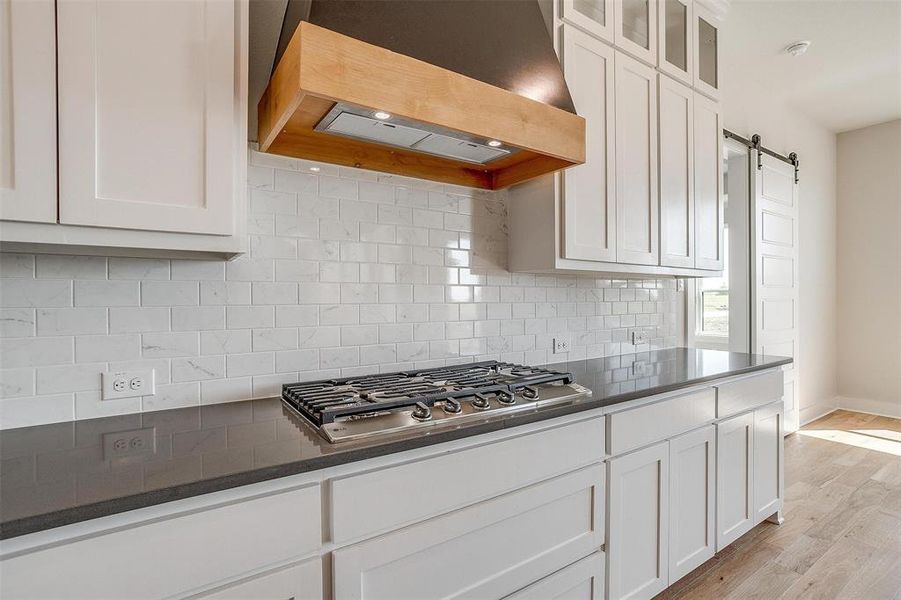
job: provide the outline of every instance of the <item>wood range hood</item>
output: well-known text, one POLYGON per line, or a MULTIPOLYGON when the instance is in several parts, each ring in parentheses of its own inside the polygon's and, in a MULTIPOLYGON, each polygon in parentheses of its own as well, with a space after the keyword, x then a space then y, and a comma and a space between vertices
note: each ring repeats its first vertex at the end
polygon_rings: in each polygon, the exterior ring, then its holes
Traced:
POLYGON ((536 0, 342 0, 309 2, 295 24, 288 22, 293 9, 289 2, 275 67, 258 107, 258 141, 263 152, 479 188, 498 189, 585 162, 585 121, 576 114, 536 0))

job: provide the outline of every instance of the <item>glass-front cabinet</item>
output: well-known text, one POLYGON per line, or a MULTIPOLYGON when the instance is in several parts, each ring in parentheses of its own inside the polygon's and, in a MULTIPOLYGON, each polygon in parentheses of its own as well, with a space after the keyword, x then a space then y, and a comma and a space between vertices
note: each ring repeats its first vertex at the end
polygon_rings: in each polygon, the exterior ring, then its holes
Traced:
POLYGON ((693 45, 692 41, 693 33, 693 0, 660 0, 658 7, 658 56, 657 67, 663 72, 688 85, 693 85, 693 45))
POLYGON ((561 0, 561 16, 563 20, 584 30, 603 40, 613 43, 614 39, 614 29, 613 25, 614 17, 614 0, 561 0))
POLYGON ((614 43, 622 49, 637 58, 651 65, 656 67, 657 51, 657 39, 656 30, 657 24, 658 0, 614 0, 614 13, 615 17, 614 34, 614 43))
POLYGON ((694 73, 693 82, 695 88, 714 99, 719 99, 720 78, 719 57, 719 21, 713 13, 700 3, 695 2, 693 7, 694 15, 693 19, 694 23, 694 73))

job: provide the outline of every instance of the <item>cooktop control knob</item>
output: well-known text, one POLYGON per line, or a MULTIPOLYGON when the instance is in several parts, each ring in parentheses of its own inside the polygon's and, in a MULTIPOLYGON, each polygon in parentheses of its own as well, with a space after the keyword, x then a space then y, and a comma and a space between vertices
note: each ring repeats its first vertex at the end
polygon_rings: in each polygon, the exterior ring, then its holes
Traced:
POLYGON ((446 413, 453 414, 457 414, 462 412, 462 406, 459 400, 451 398, 449 398, 444 401, 443 405, 443 409, 446 413))
POLYGON ((507 392, 499 392, 496 397, 498 402, 503 405, 510 405, 515 404, 516 400, 514 394, 507 392))
POLYGON ((432 418, 431 410, 429 406, 422 402, 417 402, 411 414, 414 419, 418 421, 426 421, 432 418))
POLYGON ((472 406, 479 410, 484 410, 490 407, 489 399, 485 396, 483 394, 477 393, 472 401, 472 406))
POLYGON ((539 397, 538 391, 536 388, 529 386, 524 386, 521 392, 523 397, 530 400, 537 400, 539 397))

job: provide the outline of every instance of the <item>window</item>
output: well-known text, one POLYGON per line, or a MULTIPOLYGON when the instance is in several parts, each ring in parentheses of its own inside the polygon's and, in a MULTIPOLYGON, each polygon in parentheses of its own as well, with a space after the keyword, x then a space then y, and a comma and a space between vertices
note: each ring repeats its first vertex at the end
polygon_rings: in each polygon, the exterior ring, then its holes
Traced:
POLYGON ((729 279, 728 266, 729 230, 727 225, 724 232, 724 268, 722 277, 701 279, 696 286, 697 296, 695 302, 697 309, 696 321, 697 325, 696 337, 701 336, 717 336, 727 338, 729 334, 729 290, 728 283, 729 279))

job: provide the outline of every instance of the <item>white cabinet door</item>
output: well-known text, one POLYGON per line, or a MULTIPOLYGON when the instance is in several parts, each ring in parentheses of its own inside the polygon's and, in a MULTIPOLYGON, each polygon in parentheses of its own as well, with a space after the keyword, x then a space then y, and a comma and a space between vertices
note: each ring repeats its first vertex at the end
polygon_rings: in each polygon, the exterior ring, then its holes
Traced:
POLYGON ((299 564, 218 590, 210 594, 200 596, 206 600, 322 600, 323 596, 322 563, 320 558, 315 558, 299 564))
POLYGON ((656 65, 657 57, 657 20, 658 0, 613 0, 614 10, 614 42, 616 46, 650 65, 656 65))
POLYGON ((617 51, 615 58, 615 105, 616 182, 617 262, 650 265, 659 265, 658 241, 659 237, 658 225, 657 142, 657 75, 655 70, 617 51))
POLYGON ((604 592, 605 586, 604 580, 605 558, 603 552, 597 552, 507 597, 506 600, 602 600, 605 596, 604 592))
POLYGON ((669 451, 667 441, 608 461, 609 476, 607 565, 608 577, 608 600, 628 599, 635 600, 651 598, 668 586, 669 451))
POLYGON ((497 598, 510 594, 600 549, 603 539, 604 469, 600 463, 586 468, 383 535, 333 552, 334 597, 344 600, 385 598, 391 600, 458 597, 497 598))
POLYGON ((693 138, 694 160, 695 251, 695 266, 700 269, 719 270, 724 269, 724 201, 722 171, 722 153, 723 133, 720 105, 696 93, 694 100, 693 138))
POLYGON ((693 78, 695 88, 713 99, 719 99, 720 77, 719 52, 719 22, 714 13, 698 2, 694 2, 693 11, 694 30, 692 36, 694 46, 693 57, 694 74, 693 78))
POLYGON ((671 585, 713 556, 715 552, 715 493, 716 431, 713 424, 672 439, 669 443, 670 462, 669 581, 671 585))
POLYGON ((614 49, 569 25, 564 25, 562 31, 563 69, 577 112, 586 119, 586 163, 562 172, 563 254, 564 258, 603 261, 616 261, 616 238, 614 164, 614 49))
POLYGON ((234 230, 234 213, 240 185, 239 158, 243 152, 239 87, 236 18, 239 2, 220 0, 176 0, 170 1, 62 0, 58 1, 59 169, 60 223, 162 231, 230 235, 234 230))
POLYGON ((693 121, 693 102, 694 92, 689 88, 661 74, 659 78, 659 171, 660 207, 660 264, 664 266, 681 267, 695 267, 695 233, 693 121))
POLYGON ((754 414, 754 429, 753 488, 755 517, 754 522, 758 523, 770 517, 782 509, 783 503, 783 405, 780 401, 756 410, 754 414))
POLYGON ((693 84, 693 35, 694 29, 693 14, 694 0, 659 0, 658 10, 658 48, 657 67, 663 72, 690 86, 693 84))
POLYGON ((564 22, 577 26, 598 38, 613 43, 613 31, 614 13, 613 0, 561 0, 561 17, 564 22))
POLYGON ((717 456, 717 477, 716 481, 717 497, 717 551, 722 549, 752 528, 754 514, 752 498, 752 491, 754 427, 754 413, 750 412, 718 423, 716 444, 717 456))
POLYGON ((56 73, 55 6, 53 0, 0 0, 0 93, 0 219, 56 223, 57 218, 56 173, 56 73))

